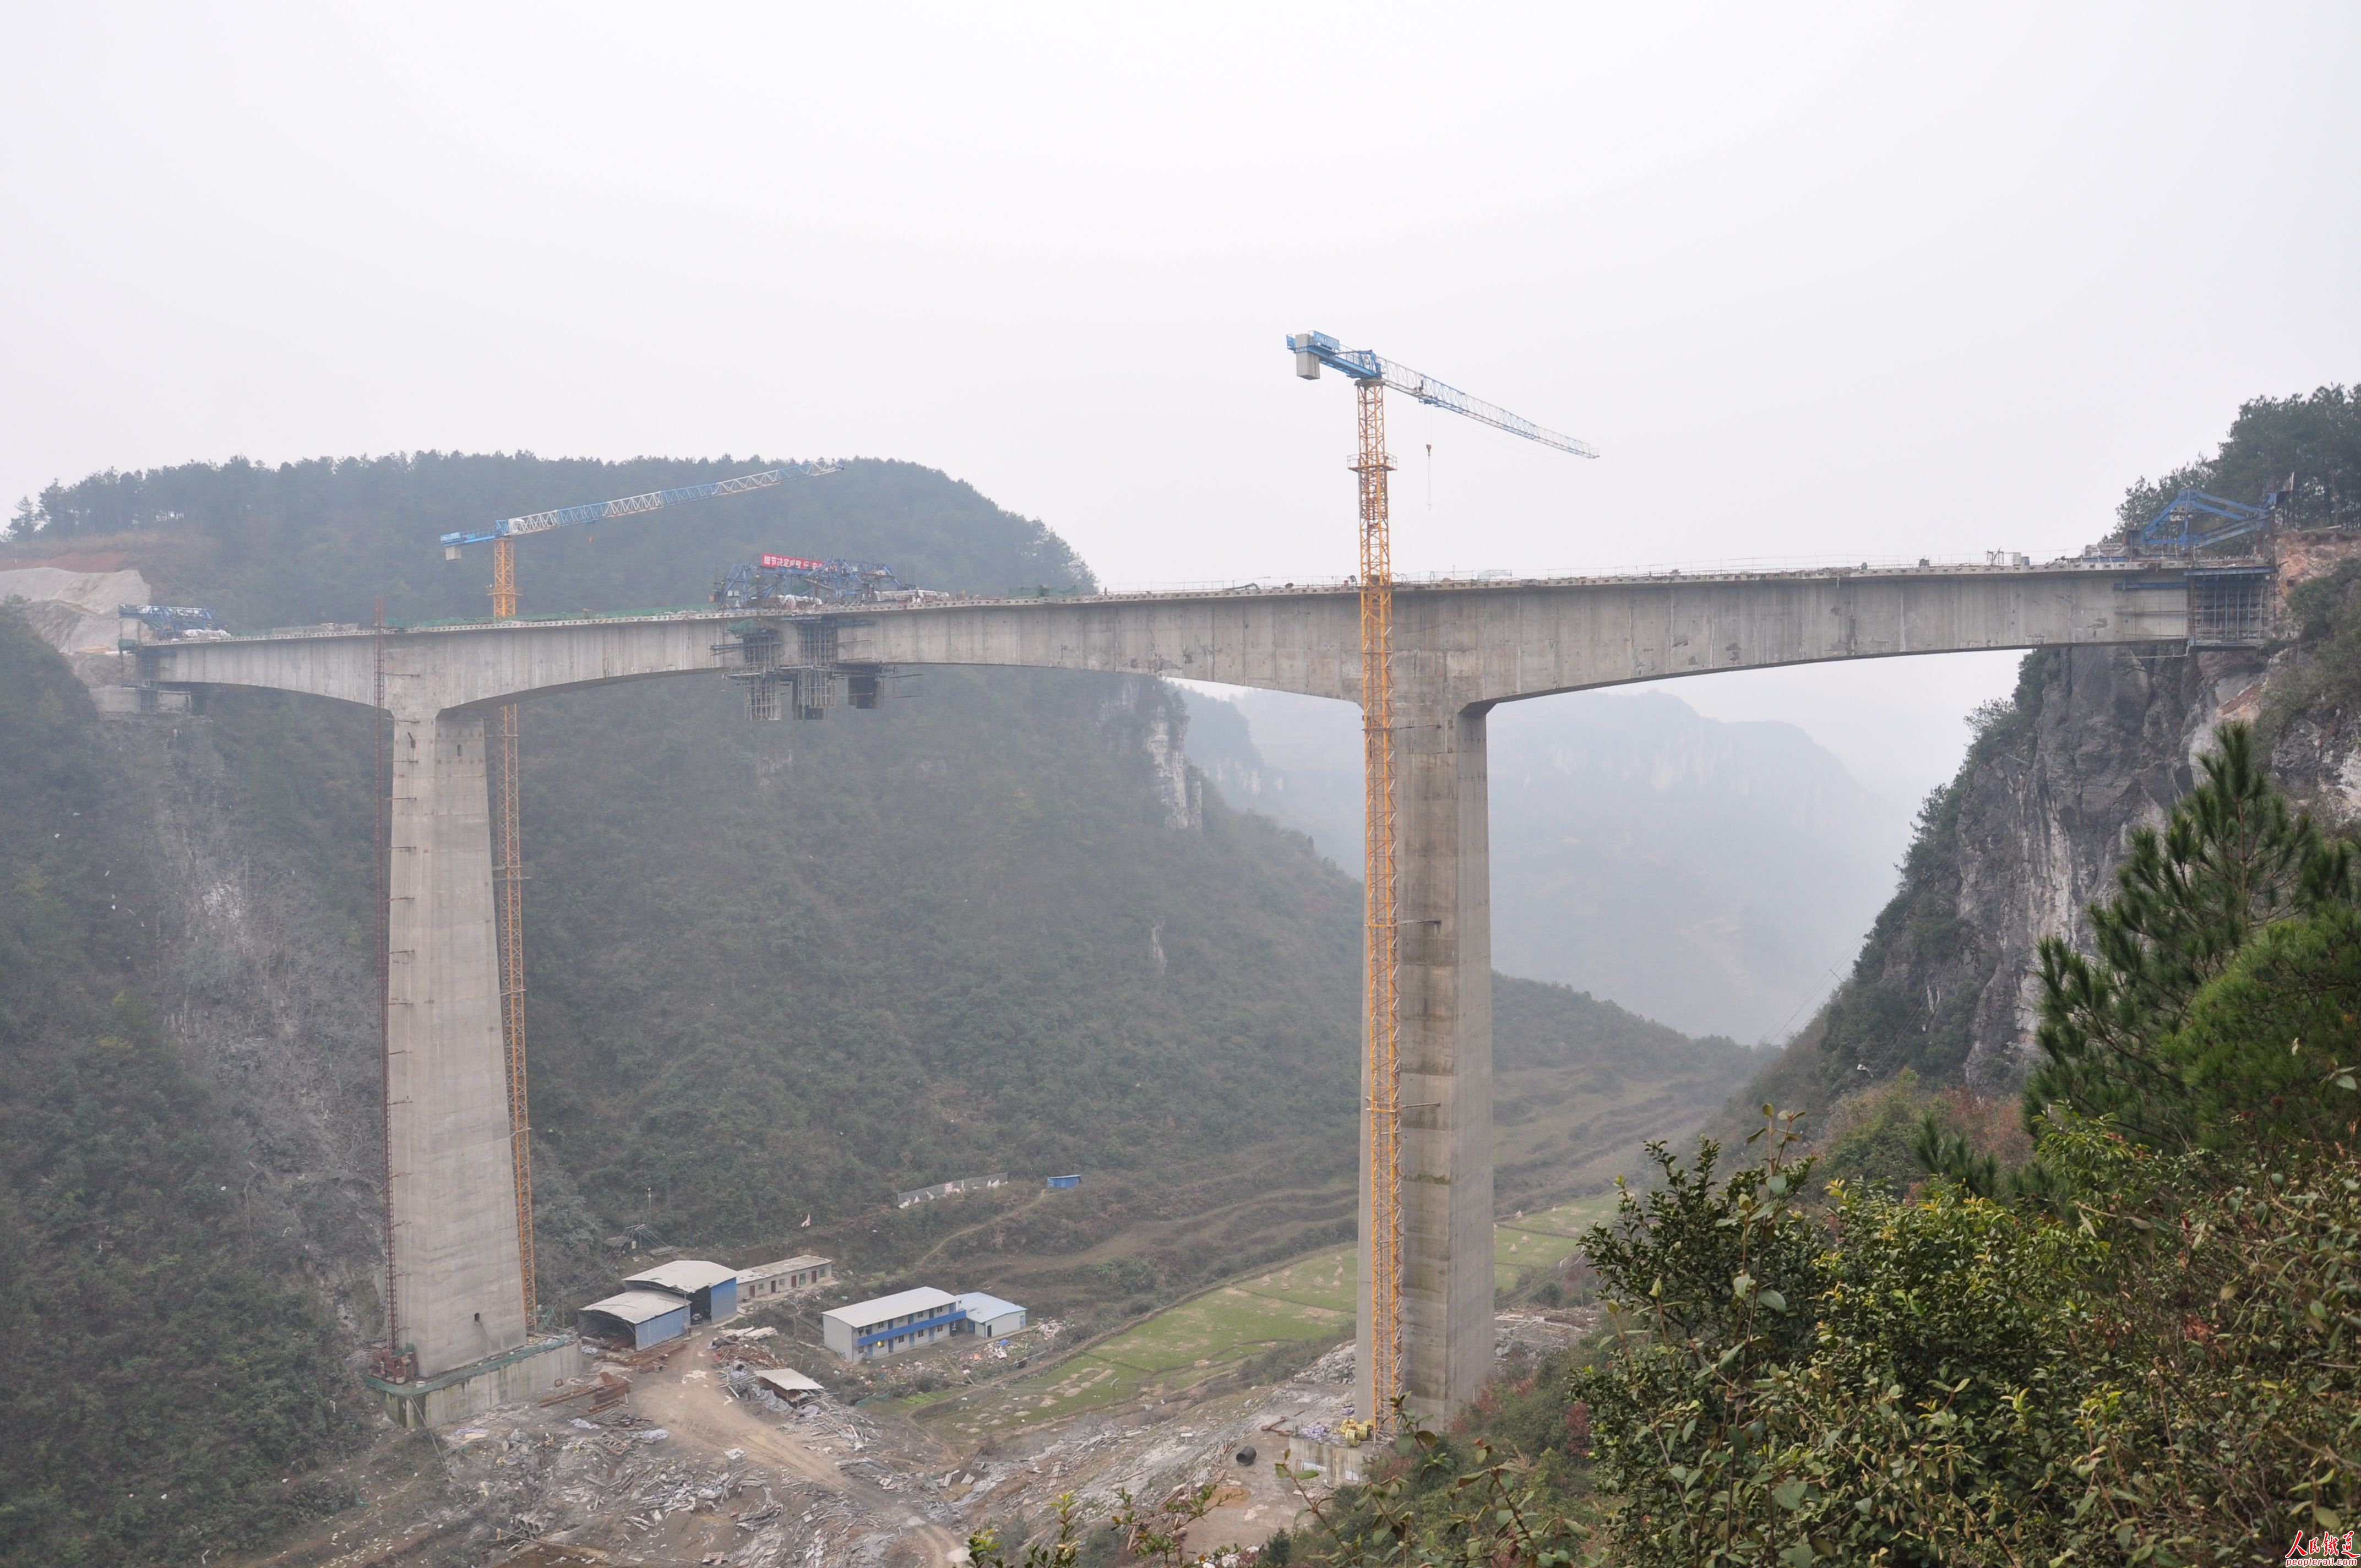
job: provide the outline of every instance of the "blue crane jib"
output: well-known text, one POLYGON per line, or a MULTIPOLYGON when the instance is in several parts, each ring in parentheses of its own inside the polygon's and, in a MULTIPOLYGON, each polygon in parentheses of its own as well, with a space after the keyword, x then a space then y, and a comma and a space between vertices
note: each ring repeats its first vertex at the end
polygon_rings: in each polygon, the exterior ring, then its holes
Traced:
POLYGON ((440 538, 445 559, 456 559, 461 548, 561 527, 588 524, 612 518, 625 517, 691 501, 774 487, 791 477, 817 477, 839 472, 838 465, 818 461, 785 466, 755 474, 605 501, 547 510, 498 521, 487 531, 445 532, 440 538))
POLYGON ((2265 494, 2258 504, 2247 505, 2192 488, 2184 488, 2139 531, 2131 542, 2136 549, 2193 552, 2257 532, 2268 526, 2277 509, 2291 495, 2294 476, 2290 475, 2286 484, 2265 494), (2208 524, 2207 518, 2223 520, 2208 524))
POLYGON ((1599 455, 1588 444, 1542 427, 1529 420, 1366 350, 1345 349, 1337 339, 1323 333, 1309 332, 1286 337, 1287 346, 1295 354, 1297 375, 1316 379, 1323 364, 1357 381, 1376 381, 1432 406, 1442 408, 1543 444, 1577 455, 1595 458, 1599 455))

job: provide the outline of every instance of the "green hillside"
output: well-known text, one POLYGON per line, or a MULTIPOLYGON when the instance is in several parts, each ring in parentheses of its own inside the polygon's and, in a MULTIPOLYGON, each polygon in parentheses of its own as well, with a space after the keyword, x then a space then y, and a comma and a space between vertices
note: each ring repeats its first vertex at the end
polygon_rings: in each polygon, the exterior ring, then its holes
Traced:
MULTIPOLYGON (((1088 1249, 1154 1218, 1200 1216, 1281 1190, 1324 1190, 1315 1241, 1350 1218, 1333 1190, 1350 1176, 1358 987, 1357 890, 1298 837, 1207 799, 1201 827, 1173 828, 1145 744, 1151 730, 1183 731, 1187 710, 1159 685, 1041 671, 928 671, 914 699, 811 724, 751 725, 720 682, 622 687, 544 700, 525 708, 527 935, 536 1129, 588 1201, 550 1241, 556 1279, 605 1277, 591 1235, 642 1223, 665 1242, 718 1249, 780 1245, 804 1216, 848 1258, 884 1265, 936 1244, 940 1217, 877 1218, 891 1191, 983 1170, 1088 1170, 1088 1196, 1026 1220, 1009 1244, 1030 1255, 1088 1249)), ((44 493, 38 544, 128 548, 162 595, 219 607, 235 627, 364 617, 380 587, 397 620, 469 612, 479 604, 486 562, 444 563, 435 535, 506 513, 745 472, 762 460, 607 464, 433 455, 258 467, 240 463, 101 477, 44 493)), ((939 475, 906 464, 858 461, 835 475, 520 545, 524 610, 697 602, 721 566, 763 549, 862 555, 944 587, 1087 584, 1089 575, 1060 540, 939 475)), ((365 912, 366 728, 331 707, 262 694, 219 694, 214 730, 257 821, 358 941, 365 912)), ((1503 983, 1503 1050, 1526 1036, 1657 1047, 1684 1038, 1570 992, 1503 983)), ((1245 1238, 1161 1237, 1166 1278, 1216 1271, 1245 1238)), ((1670 1074, 1640 1065, 1643 1088, 1730 1070, 1726 1042, 1670 1074)), ((1298 1233, 1274 1214, 1246 1225, 1260 1245, 1298 1233)), ((1522 1178, 1545 1188, 1558 1170, 1536 1146, 1522 1178)))
POLYGON ((343 1504, 300 1482, 313 1463, 347 1444, 360 1429, 329 1321, 283 1248, 250 1230, 237 1195, 246 1175, 212 1097, 183 1066, 151 1003, 153 867, 101 737, 88 694, 19 614, 0 606, 0 1564, 177 1563, 264 1540, 295 1519, 343 1504))
MULTIPOLYGON (((489 550, 479 546, 458 563, 445 562, 436 543, 443 532, 481 528, 501 517, 729 477, 771 466, 776 459, 588 461, 514 455, 423 453, 407 456, 313 460, 271 468, 234 461, 96 476, 43 491, 19 548, 128 547, 159 594, 215 608, 236 630, 326 620, 367 620, 378 594, 398 620, 488 612, 489 550)), ((1089 581, 1080 559, 1042 524, 1002 511, 968 486, 909 463, 848 462, 839 473, 598 527, 561 530, 520 544, 521 613, 704 603, 719 572, 763 550, 879 559, 929 587, 998 589, 1031 585, 1071 587, 1089 581)))

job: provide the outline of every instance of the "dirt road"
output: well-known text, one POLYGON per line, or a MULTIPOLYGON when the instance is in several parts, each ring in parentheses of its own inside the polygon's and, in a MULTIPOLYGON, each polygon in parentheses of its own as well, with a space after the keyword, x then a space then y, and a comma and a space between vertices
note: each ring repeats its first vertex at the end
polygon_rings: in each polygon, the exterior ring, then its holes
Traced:
MULTIPOLYGON (((706 1357, 701 1338, 695 1356, 676 1356, 667 1369, 635 1379, 631 1402, 635 1411, 672 1432, 672 1442, 708 1460, 719 1460, 732 1448, 782 1477, 796 1477, 842 1497, 897 1540, 886 1561, 947 1568, 968 1562, 964 1533, 928 1519, 918 1502, 926 1469, 941 1470, 956 1457, 914 1427, 895 1444, 892 1455, 861 1459, 850 1474, 845 1464, 847 1444, 824 1417, 814 1420, 811 1434, 784 1430, 782 1418, 755 1404, 730 1398, 706 1357)), ((853 1453, 864 1453, 878 1445, 865 1443, 853 1453)))

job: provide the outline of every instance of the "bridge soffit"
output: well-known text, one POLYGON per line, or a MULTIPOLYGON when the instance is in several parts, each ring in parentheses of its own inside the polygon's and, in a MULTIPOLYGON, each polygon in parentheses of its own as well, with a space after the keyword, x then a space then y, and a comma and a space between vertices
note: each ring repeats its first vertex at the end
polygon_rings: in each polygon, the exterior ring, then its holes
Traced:
MULTIPOLYGON (((1397 703, 1444 711, 1605 685, 1799 663, 2090 642, 2183 642, 2188 630, 2180 596, 2121 592, 2119 573, 1950 572, 1399 588, 1395 600, 1397 703)), ((1059 668, 1178 677, 1356 702, 1359 696, 1358 604, 1350 591, 950 605, 839 617, 839 657, 853 663, 1059 668)), ((410 718, 608 684, 718 671, 723 617, 641 621, 597 621, 409 632, 386 640, 387 707, 410 718)), ((375 686, 374 640, 367 636, 256 640, 175 646, 159 663, 165 682, 259 686, 368 705, 375 686)))
POLYGON ((1522 587, 1430 596, 1409 592, 1397 598, 1397 702, 1453 710, 1611 685, 1802 663, 2090 643, 2186 644, 2188 618, 2181 596, 2121 591, 2122 574, 2017 570, 1981 574, 1958 571, 1695 580, 1663 578, 1624 583, 1522 587))

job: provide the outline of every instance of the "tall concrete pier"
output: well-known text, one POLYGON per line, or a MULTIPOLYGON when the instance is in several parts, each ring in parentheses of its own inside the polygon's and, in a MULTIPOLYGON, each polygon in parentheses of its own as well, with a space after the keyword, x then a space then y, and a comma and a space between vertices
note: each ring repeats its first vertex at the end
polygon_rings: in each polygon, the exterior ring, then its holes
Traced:
MULTIPOLYGON (((1493 1218, 1487 716, 1498 703, 1601 685, 1821 661, 2110 642, 2185 646, 2191 620, 2177 569, 2062 562, 2043 566, 1411 585, 1397 587, 1394 632, 1399 796, 1405 1386, 1421 1412, 1444 1414, 1472 1397, 1491 1365, 1493 1218)), ((496 703, 606 683, 718 672, 714 646, 734 617, 697 610, 669 617, 487 623, 388 634, 385 699, 395 723, 392 970, 394 1267, 424 1377, 498 1358, 526 1340, 506 1129, 482 717, 496 703)), ((833 656, 845 664, 1033 666, 1177 676, 1359 701, 1357 601, 1348 589, 937 603, 833 616, 833 656)), ((373 641, 367 632, 163 644, 142 652, 148 676, 165 685, 260 686, 367 704, 373 700, 373 641)), ((1367 1340, 1368 1150, 1363 1149, 1362 1332, 1367 1340)))
POLYGON ((484 719, 480 712, 446 710, 436 714, 397 713, 392 741, 389 938, 390 1201, 401 1331, 425 1375, 442 1372, 519 1346, 532 1327, 524 1318, 495 935, 484 719))

